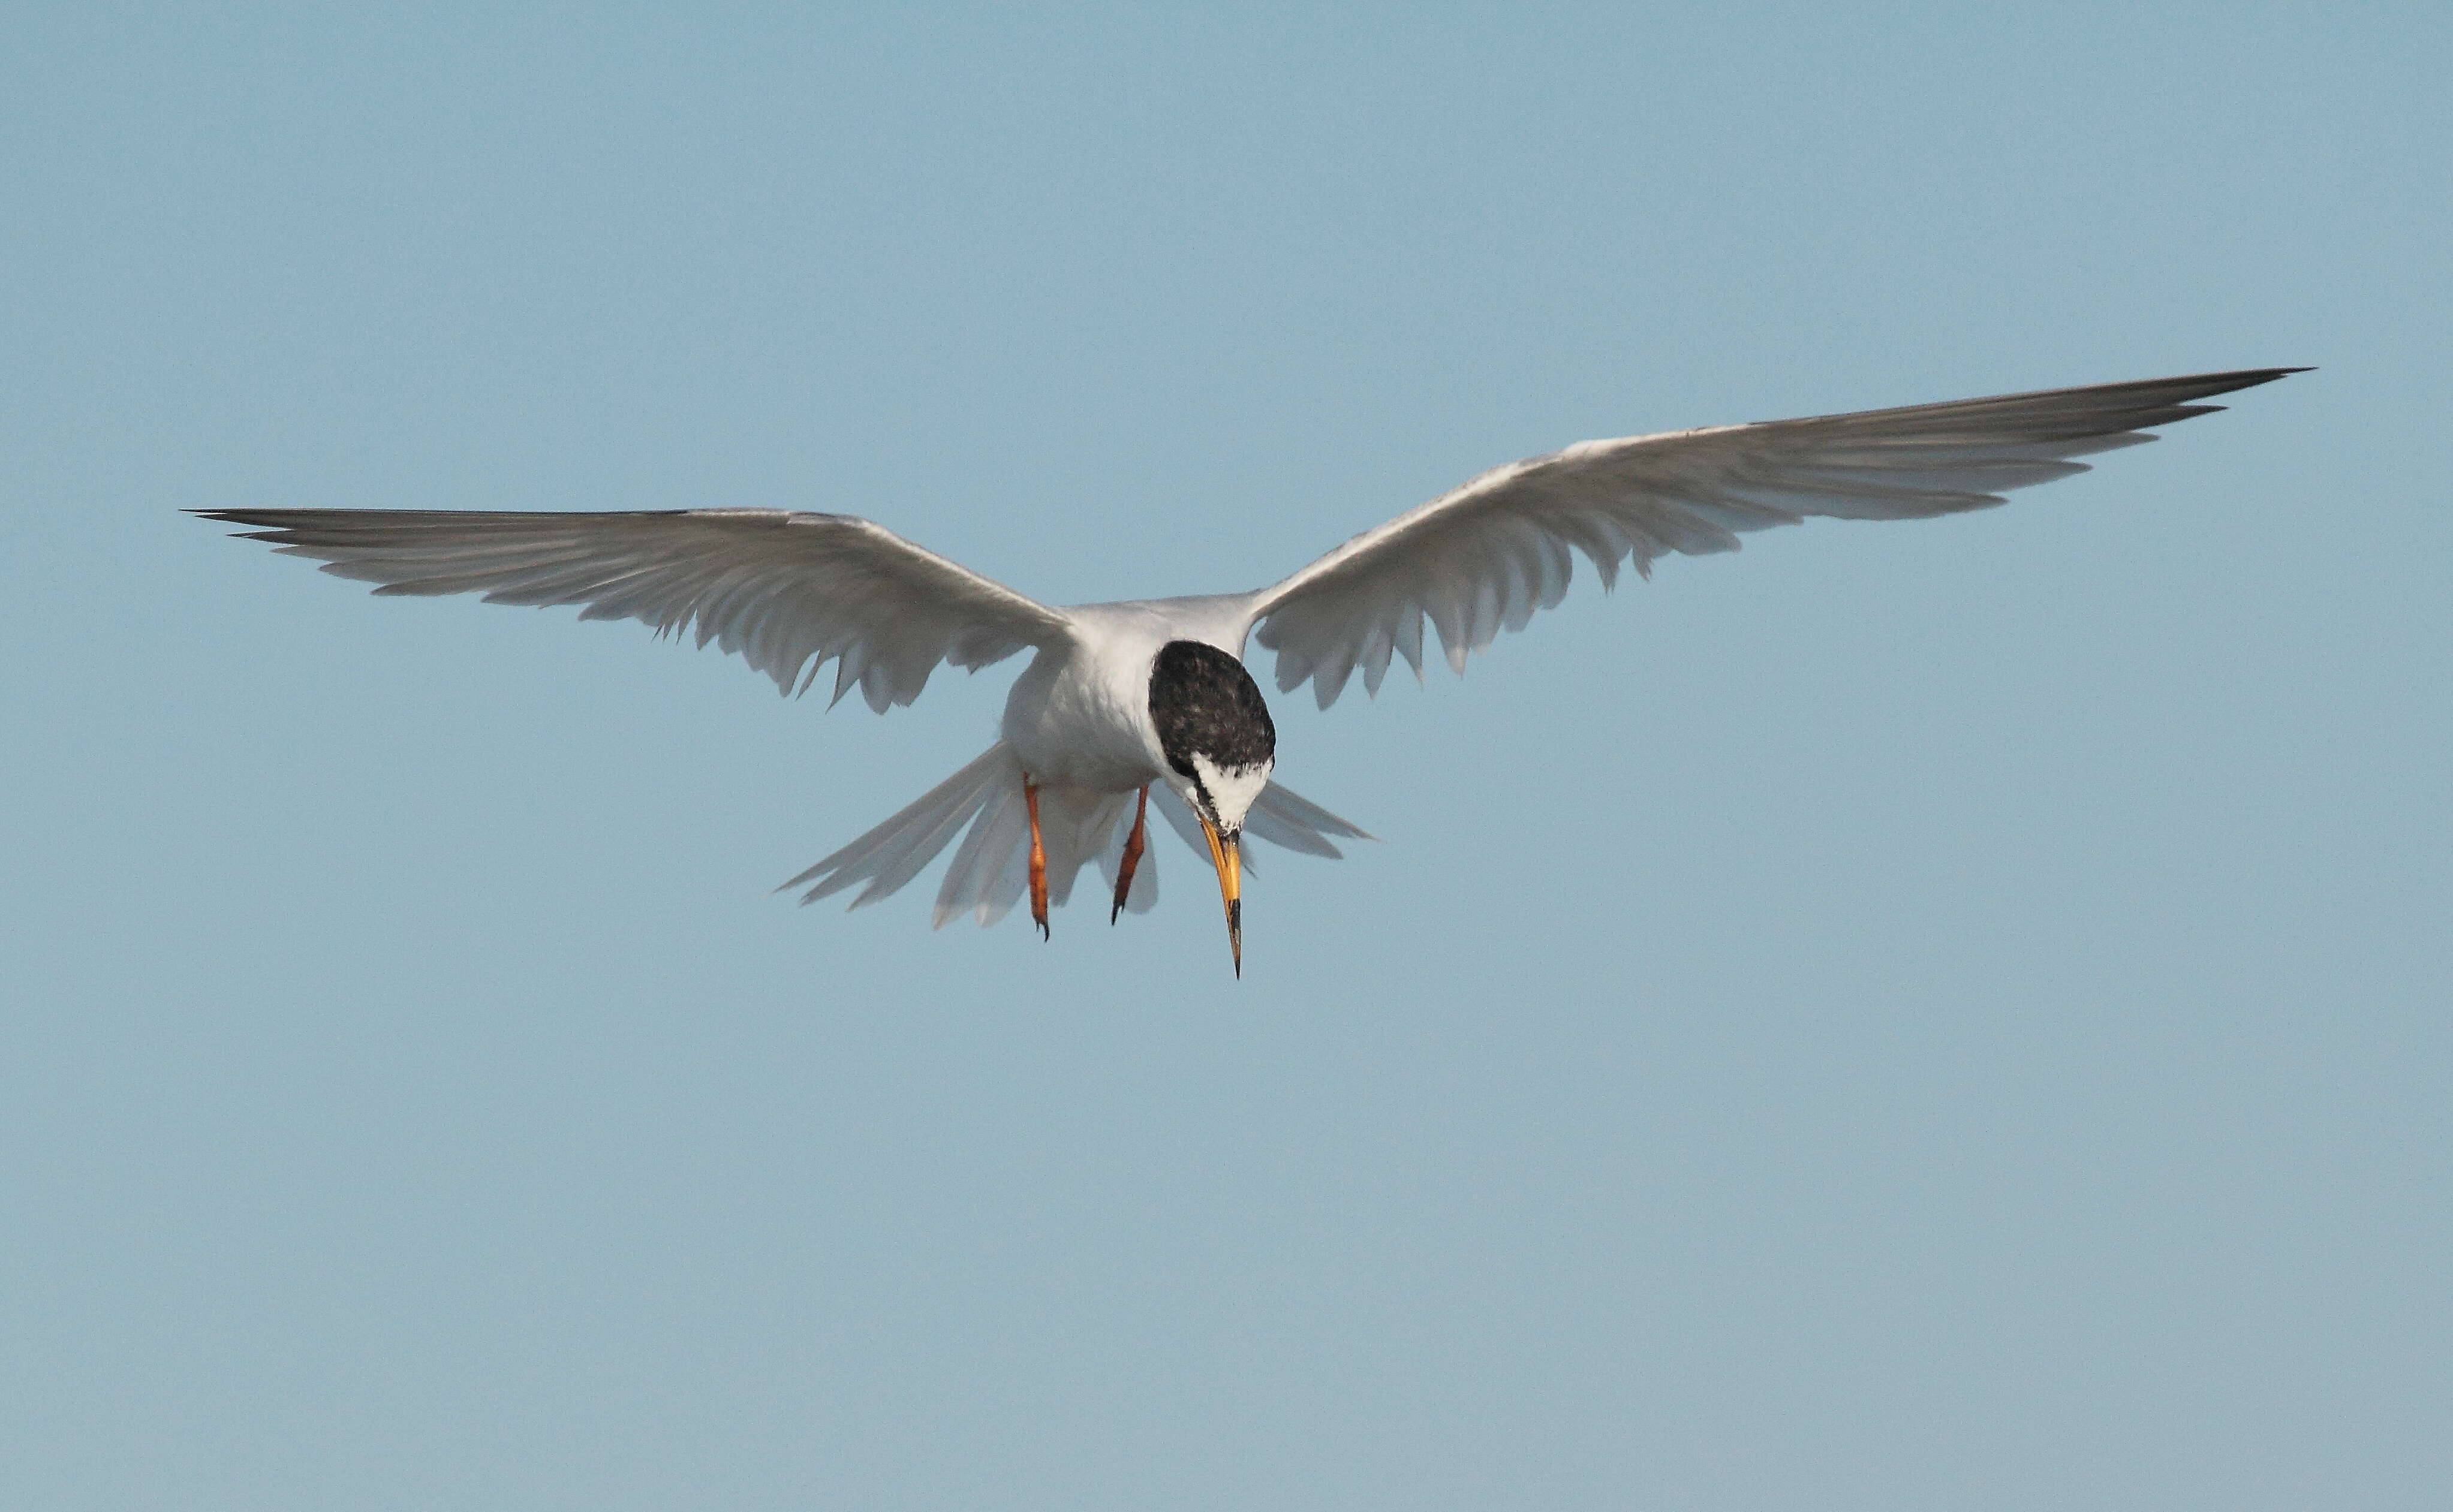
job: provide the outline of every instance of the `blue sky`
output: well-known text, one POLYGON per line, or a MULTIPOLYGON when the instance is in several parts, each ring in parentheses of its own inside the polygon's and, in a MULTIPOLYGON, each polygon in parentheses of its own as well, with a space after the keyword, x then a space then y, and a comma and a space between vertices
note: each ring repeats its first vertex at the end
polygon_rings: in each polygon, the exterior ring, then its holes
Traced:
POLYGON ((2453 1482, 2447 676, 2448 23, 2438 7, 1717 7, 1636 10, 423 10, 34 9, 0 50, 0 401, 10 794, 0 882, 0 1501, 44 1507, 2438 1507, 2453 1482), (1488 466, 1594 436, 2272 363, 2320 367, 1997 511, 1910 526, 1809 526, 1569 601, 1453 678, 1277 710, 1284 779, 1382 837, 1340 864, 1262 855, 1236 982, 1192 859, 1163 836, 1158 912, 930 932, 924 888, 851 916, 768 892, 976 753, 1017 665, 940 679, 911 710, 786 702, 739 664, 558 612, 374 599, 177 511, 243 506, 622 509, 750 504, 856 512, 1049 602, 1250 587, 1488 466))

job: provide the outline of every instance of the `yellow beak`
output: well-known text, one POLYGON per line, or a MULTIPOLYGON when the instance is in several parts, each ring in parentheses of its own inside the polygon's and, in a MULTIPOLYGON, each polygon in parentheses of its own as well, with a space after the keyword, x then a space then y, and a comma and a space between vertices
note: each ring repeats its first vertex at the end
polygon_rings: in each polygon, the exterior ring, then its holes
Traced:
POLYGON ((1240 835, 1231 840, 1225 838, 1210 819, 1195 812, 1207 839, 1221 888, 1236 975, 1240 980, 1240 835))

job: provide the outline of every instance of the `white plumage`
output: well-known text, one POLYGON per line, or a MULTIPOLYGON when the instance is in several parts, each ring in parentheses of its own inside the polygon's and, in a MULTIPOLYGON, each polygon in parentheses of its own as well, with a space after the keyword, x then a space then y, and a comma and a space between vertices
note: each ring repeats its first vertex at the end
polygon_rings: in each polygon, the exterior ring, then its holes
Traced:
MULTIPOLYGON (((1025 892, 1029 825, 1024 783, 1035 785, 1049 905, 1064 903, 1083 864, 1098 862, 1112 889, 1140 788, 1195 851, 1216 855, 1201 826, 1334 858, 1333 839, 1364 832, 1266 778, 1266 762, 1214 794, 1163 746, 1151 714, 1153 659, 1165 645, 1190 641, 1241 659, 1249 635, 1274 653, 1281 692, 1308 683, 1326 708, 1358 671, 1375 695, 1394 655, 1421 672, 1426 621, 1452 666, 1564 597, 1581 552, 1609 586, 1628 560, 1645 575, 1659 555, 1736 550, 1740 533, 1815 516, 1872 520, 1921 518, 1998 505, 2006 491, 2086 470, 2078 458, 2151 440, 2148 429, 2220 408, 2196 402, 2303 369, 2269 368, 1591 442, 1497 468, 1334 549, 1284 581, 1254 592, 1059 607, 1045 606, 863 520, 840 515, 733 508, 615 514, 251 509, 207 511, 388 594, 481 593, 490 603, 584 606, 583 619, 629 618, 737 653, 788 692, 807 688, 832 660, 836 701, 856 685, 875 710, 914 701, 940 662, 976 669, 1030 647, 1036 654, 1009 694, 997 744, 900 812, 792 880, 809 901, 856 887, 855 907, 894 893, 962 836, 936 897, 935 920, 997 921, 1025 892)), ((1156 901, 1156 875, 1146 861, 1119 905, 1140 912, 1156 901)))

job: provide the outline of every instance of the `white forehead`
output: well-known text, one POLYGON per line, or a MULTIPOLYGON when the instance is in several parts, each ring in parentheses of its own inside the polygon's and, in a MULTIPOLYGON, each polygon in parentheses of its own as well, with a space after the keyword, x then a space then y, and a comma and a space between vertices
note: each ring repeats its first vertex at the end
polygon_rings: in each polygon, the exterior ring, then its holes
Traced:
POLYGON ((1216 821, 1224 827, 1238 828, 1270 779, 1274 762, 1264 762, 1254 766, 1222 767, 1198 751, 1189 757, 1201 783, 1214 806, 1216 821))

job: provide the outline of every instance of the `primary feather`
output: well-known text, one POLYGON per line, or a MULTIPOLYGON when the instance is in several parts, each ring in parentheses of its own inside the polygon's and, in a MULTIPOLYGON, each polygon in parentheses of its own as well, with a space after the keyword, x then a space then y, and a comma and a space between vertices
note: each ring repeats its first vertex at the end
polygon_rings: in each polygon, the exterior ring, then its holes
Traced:
POLYGON ((1870 520, 1921 518, 2001 505, 2006 491, 2088 470, 2077 458, 2155 439, 2146 429, 2221 408, 2193 401, 2263 384, 2302 368, 2265 368, 2034 392, 1904 408, 1585 442, 1485 472, 1446 495, 1352 539, 1251 600, 1259 643, 1277 653, 1276 686, 1287 692, 1311 680, 1320 707, 1333 703, 1357 668, 1375 694, 1395 653, 1420 673, 1425 619, 1436 629, 1448 664, 1461 673, 1467 656, 1562 600, 1572 575, 1571 550, 1585 554, 1608 587, 1627 560, 1644 575, 1659 555, 1736 550, 1740 533, 1817 516, 1870 520))
POLYGON ((283 552, 322 560, 328 573, 378 583, 377 593, 429 595, 478 592, 489 603, 584 606, 584 619, 632 619, 738 654, 788 693, 808 686, 828 659, 837 660, 836 701, 856 685, 876 711, 916 700, 939 662, 977 669, 1030 646, 1062 645, 1071 629, 1067 617, 863 519, 835 514, 745 508, 594 513, 291 509, 205 510, 207 517, 249 526, 283 552))

